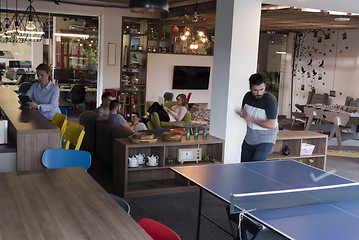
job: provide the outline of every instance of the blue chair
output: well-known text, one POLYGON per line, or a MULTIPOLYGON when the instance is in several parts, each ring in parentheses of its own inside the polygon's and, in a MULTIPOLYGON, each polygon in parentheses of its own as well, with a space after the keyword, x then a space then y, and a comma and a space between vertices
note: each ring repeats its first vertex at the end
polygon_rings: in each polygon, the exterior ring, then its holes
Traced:
POLYGON ((128 214, 129 216, 130 214, 130 207, 128 203, 122 198, 110 193, 110 196, 125 210, 128 214))
POLYGON ((51 169, 59 168, 74 167, 82 167, 87 171, 91 164, 91 155, 89 152, 85 151, 78 150, 58 149, 49 149, 45 150, 42 156, 42 163, 46 168, 51 169))
POLYGON ((61 114, 68 116, 66 115, 68 115, 68 111, 67 107, 59 107, 61 112, 61 114))

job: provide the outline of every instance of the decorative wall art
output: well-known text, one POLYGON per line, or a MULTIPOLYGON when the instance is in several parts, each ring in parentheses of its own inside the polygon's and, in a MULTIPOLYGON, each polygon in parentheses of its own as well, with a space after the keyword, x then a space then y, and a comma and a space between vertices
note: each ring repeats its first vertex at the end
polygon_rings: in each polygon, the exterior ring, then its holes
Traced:
MULTIPOLYGON (((357 42, 359 35, 359 29, 323 29, 319 30, 308 30, 298 33, 296 39, 294 46, 293 91, 293 103, 305 104, 308 97, 308 94, 311 90, 321 94, 326 93, 330 94, 333 104, 344 104, 346 96, 359 96, 359 91, 356 87, 359 77, 359 60, 359 46, 357 42)), ((291 110, 296 111, 295 105, 291 110)))

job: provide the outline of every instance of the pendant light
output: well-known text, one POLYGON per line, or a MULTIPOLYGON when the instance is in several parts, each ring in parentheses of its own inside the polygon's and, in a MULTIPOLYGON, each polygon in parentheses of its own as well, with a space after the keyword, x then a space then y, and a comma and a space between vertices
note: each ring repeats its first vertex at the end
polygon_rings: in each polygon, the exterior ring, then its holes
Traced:
POLYGON ((21 20, 22 26, 24 26, 22 31, 21 32, 26 40, 27 41, 40 41, 42 40, 42 36, 45 34, 43 28, 43 24, 32 4, 34 0, 27 0, 29 1, 29 5, 25 11, 23 15, 21 20))
POLYGON ((141 12, 151 12, 155 13, 168 12, 169 10, 168 0, 130 0, 129 7, 132 11, 141 12))
POLYGON ((26 24, 25 28, 28 30, 32 31, 36 29, 36 25, 34 23, 32 12, 33 7, 32 6, 32 2, 33 1, 29 0, 30 4, 29 8, 28 6, 29 11, 28 22, 26 24))
POLYGON ((6 16, 4 20, 4 29, 5 39, 7 39, 11 36, 9 36, 10 20, 8 16, 8 0, 6 0, 6 16))
MULTIPOLYGON (((3 23, 1 21, 2 17, 1 16, 1 10, 0 13, 0 42, 4 41, 3 40, 4 33, 3 30, 4 30, 3 27, 3 23)), ((1 0, 0 1, 0 10, 1 8, 1 0)))

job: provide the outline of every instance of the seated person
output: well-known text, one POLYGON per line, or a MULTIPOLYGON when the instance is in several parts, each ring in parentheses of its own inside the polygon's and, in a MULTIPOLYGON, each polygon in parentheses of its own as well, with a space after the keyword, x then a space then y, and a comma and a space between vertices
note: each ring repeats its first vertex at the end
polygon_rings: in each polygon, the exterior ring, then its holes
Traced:
POLYGON ((97 116, 97 120, 106 120, 108 117, 110 113, 110 108, 109 110, 110 103, 112 99, 112 94, 109 92, 104 92, 102 95, 101 99, 102 101, 101 105, 96 109, 97 116))
POLYGON ((128 123, 120 113, 121 105, 117 100, 112 100, 110 103, 110 113, 108 117, 108 121, 112 124, 122 127, 124 127, 136 132, 139 131, 143 130, 147 130, 147 128, 145 124, 139 122, 139 118, 138 117, 134 117, 131 119, 131 123, 128 123))
POLYGON ((177 103, 177 105, 172 106, 171 109, 168 108, 159 104, 158 102, 154 102, 149 108, 143 117, 143 122, 146 123, 150 120, 151 115, 153 112, 157 112, 159 116, 160 121, 170 122, 181 121, 184 117, 187 111, 187 108, 185 107, 186 103, 186 95, 184 94, 180 94, 176 97, 177 103))
POLYGON ((34 83, 27 92, 26 94, 33 101, 26 103, 32 108, 38 109, 41 114, 48 119, 51 120, 55 113, 61 113, 59 106, 59 100, 60 92, 59 87, 52 82, 50 78, 51 76, 51 72, 50 68, 47 64, 41 63, 43 64, 38 65, 36 69, 36 73, 39 81, 34 83))

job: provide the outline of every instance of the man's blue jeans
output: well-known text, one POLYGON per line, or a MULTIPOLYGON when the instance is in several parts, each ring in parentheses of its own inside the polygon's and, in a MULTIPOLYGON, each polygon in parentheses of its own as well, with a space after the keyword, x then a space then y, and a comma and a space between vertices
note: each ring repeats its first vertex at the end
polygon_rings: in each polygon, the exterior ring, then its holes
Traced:
POLYGON ((256 145, 250 145, 244 141, 243 140, 241 158, 241 162, 263 161, 265 161, 271 152, 274 145, 273 143, 263 143, 256 145))

